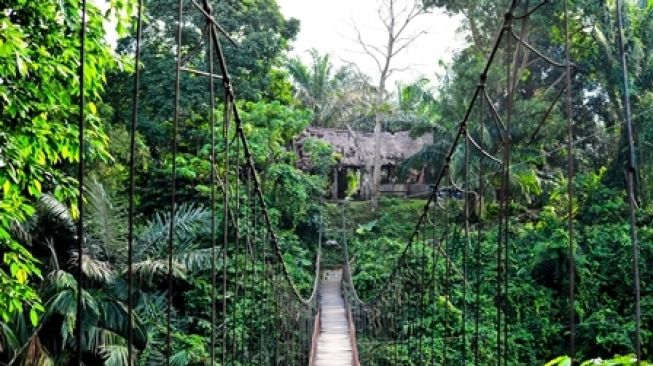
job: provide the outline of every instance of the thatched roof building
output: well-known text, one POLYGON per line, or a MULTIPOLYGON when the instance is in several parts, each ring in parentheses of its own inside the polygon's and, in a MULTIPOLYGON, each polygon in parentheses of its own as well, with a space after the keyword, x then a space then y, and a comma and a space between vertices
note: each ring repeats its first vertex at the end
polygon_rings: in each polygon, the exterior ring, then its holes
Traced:
MULTIPOLYGON (((311 127, 306 130, 297 141, 299 149, 307 138, 314 138, 325 142, 332 146, 335 152, 341 156, 340 164, 344 167, 369 167, 373 165, 375 146, 374 133, 359 132, 348 129, 315 128, 311 127)), ((432 143, 433 139, 432 134, 426 134, 414 140, 408 132, 399 132, 395 133, 381 133, 381 166, 395 166, 420 151, 424 146, 432 143)))

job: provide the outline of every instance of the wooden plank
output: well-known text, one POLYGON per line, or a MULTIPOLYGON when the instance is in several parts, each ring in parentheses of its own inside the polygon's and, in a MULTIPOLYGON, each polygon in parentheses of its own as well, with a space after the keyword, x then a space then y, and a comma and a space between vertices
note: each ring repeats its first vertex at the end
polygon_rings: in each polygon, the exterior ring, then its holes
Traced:
POLYGON ((342 270, 336 270, 332 271, 324 271, 320 285, 320 321, 321 329, 317 344, 317 350, 314 364, 317 366, 349 366, 353 365, 353 353, 351 343, 350 331, 344 299, 341 294, 341 288, 342 270))

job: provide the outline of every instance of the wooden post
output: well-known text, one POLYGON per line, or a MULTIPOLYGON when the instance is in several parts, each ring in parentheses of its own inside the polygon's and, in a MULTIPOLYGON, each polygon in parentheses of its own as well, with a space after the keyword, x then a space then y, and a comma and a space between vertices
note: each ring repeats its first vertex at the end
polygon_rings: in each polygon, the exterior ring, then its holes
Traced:
POLYGON ((338 188, 339 174, 340 166, 334 167, 333 174, 332 194, 332 199, 337 201, 338 197, 338 188))

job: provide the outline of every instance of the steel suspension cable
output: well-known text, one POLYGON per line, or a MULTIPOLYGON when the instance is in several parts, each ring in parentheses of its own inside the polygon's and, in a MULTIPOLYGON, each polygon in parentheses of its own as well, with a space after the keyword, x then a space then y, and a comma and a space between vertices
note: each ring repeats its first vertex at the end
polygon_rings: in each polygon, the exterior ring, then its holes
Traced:
POLYGON ((421 236, 422 240, 420 244, 421 248, 420 257, 420 263, 419 267, 420 275, 419 299, 419 309, 418 317, 419 325, 419 360, 421 365, 424 364, 424 360, 423 356, 424 352, 423 347, 423 339, 425 334, 424 329, 425 329, 424 324, 424 284, 428 283, 425 279, 425 250, 427 239, 426 233, 426 229, 423 227, 421 236))
MULTIPOLYGON (((244 189, 246 193, 245 195, 244 222, 246 226, 245 228, 244 249, 244 267, 245 269, 243 298, 255 299, 255 293, 253 290, 252 280, 255 260, 251 245, 251 198, 252 194, 251 187, 251 176, 249 171, 245 170, 243 173, 245 176, 244 189), (248 264, 252 265, 251 269, 248 264)), ((253 328, 252 321, 254 317, 253 311, 248 311, 252 306, 248 303, 245 304, 247 310, 244 314, 244 319, 245 329, 251 330, 253 328)), ((250 361, 251 348, 244 345, 243 351, 244 363, 250 361)), ((248 334, 244 334, 248 342, 248 346, 251 346, 249 331, 248 334)))
MULTIPOLYGON (((508 338, 509 318, 508 307, 510 302, 509 287, 509 282, 510 270, 509 265, 510 235, 509 231, 510 225, 509 219, 510 215, 511 190, 510 187, 510 169, 512 142, 512 121, 514 90, 515 85, 512 83, 516 75, 513 75, 512 64, 513 55, 512 38, 507 36, 506 41, 507 52, 506 50, 507 100, 507 116, 506 120, 507 140, 505 141, 504 160, 504 173, 502 190, 503 200, 503 252, 503 270, 504 280, 503 289, 504 293, 502 305, 503 309, 503 360, 504 366, 507 366, 508 358, 508 338)), ((507 32, 514 33, 513 26, 512 11, 506 15, 507 19, 507 32)))
POLYGON ((515 15, 514 14, 513 18, 519 20, 530 17, 532 15, 545 5, 550 3, 551 0, 544 0, 539 3, 530 9, 527 9, 523 14, 515 15))
MULTIPOLYGON (((454 232, 452 231, 449 236, 445 236, 445 247, 444 251, 445 263, 445 276, 444 281, 445 303, 444 325, 443 344, 443 364, 444 366, 448 365, 448 349, 450 336, 449 327, 449 306, 451 302, 450 295, 451 262, 451 260, 446 259, 451 257, 451 250, 454 232)), ((451 225, 451 219, 448 208, 445 212, 445 218, 447 227, 451 225)))
MULTIPOLYGON (((432 228, 432 241, 431 264, 431 278, 432 286, 430 286, 431 296, 430 302, 434 305, 433 313, 437 314, 437 308, 438 300, 436 297, 437 290, 436 289, 437 283, 436 279, 437 275, 436 245, 439 245, 439 243, 436 244, 436 205, 432 204, 431 214, 432 228)), ((433 329, 432 340, 431 365, 435 365, 436 359, 436 338, 437 328, 434 324, 433 329)))
MULTIPOLYGON (((418 220, 412 233, 409 238, 408 242, 397 260, 387 279, 385 284, 380 287, 371 298, 364 303, 369 305, 377 301, 385 291, 389 288, 388 283, 390 283, 395 276, 399 266, 403 264, 405 257, 413 243, 418 230, 425 220, 425 212, 427 212, 437 193, 437 189, 440 185, 445 173, 449 168, 451 159, 460 141, 461 133, 462 129, 469 119, 473 108, 477 100, 481 95, 482 87, 477 86, 463 118, 457 128, 457 132, 446 156, 445 163, 436 177, 434 186, 436 187, 433 192, 429 197, 422 213, 418 220)), ((512 0, 510 8, 496 37, 493 48, 487 58, 485 66, 481 75, 481 79, 486 79, 490 68, 498 52, 500 43, 507 29, 506 26, 511 20, 511 16, 509 16, 517 5, 517 0, 512 0)))
MULTIPOLYGON (((515 79, 511 74, 511 64, 509 56, 511 48, 510 37, 506 41, 508 45, 506 53, 507 60, 506 64, 508 79, 507 77, 509 99, 508 104, 508 126, 503 129, 499 128, 500 133, 505 130, 507 136, 504 145, 504 159, 507 163, 503 166, 502 183, 504 192, 502 202, 502 209, 504 217, 501 221, 500 226, 501 234, 499 238, 501 245, 499 249, 497 258, 500 274, 497 278, 499 288, 497 306, 498 320, 497 328, 499 360, 503 359, 503 364, 507 364, 508 360, 508 343, 509 315, 507 306, 509 302, 510 248, 509 237, 509 212, 510 208, 509 204, 510 174, 510 146, 509 135, 511 128, 512 99, 514 94, 515 88, 512 84, 515 79)), ((409 249, 414 240, 419 234, 419 230, 426 215, 422 214, 410 239, 408 244, 396 262, 390 276, 389 275, 386 282, 394 282, 402 270, 402 266, 406 264, 405 259, 409 252, 409 249)), ((462 129, 459 127, 459 132, 455 137, 446 162, 442 169, 441 173, 449 169, 449 162, 454 149, 457 145, 460 138, 464 136, 467 144, 473 144, 483 155, 484 149, 469 134, 465 135, 461 133, 462 129)), ((500 32, 496 40, 496 44, 500 43, 505 32, 512 32, 512 12, 517 4, 514 0, 510 10, 506 15, 504 26, 500 32)), ((469 113, 473 107, 481 91, 488 101, 488 106, 493 107, 485 90, 484 86, 479 85, 466 114, 463 120, 459 126, 464 127, 469 117, 469 113)), ((491 52, 481 78, 484 81, 487 77, 487 72, 496 53, 496 48, 491 52)), ((379 298, 381 294, 387 290, 390 286, 383 286, 365 305, 372 305, 379 298)), ((482 239, 480 233, 480 224, 479 226, 477 258, 480 261, 481 249, 480 244, 482 239)), ((482 215, 482 198, 479 198, 479 216, 482 215)), ((436 187, 438 187, 442 178, 442 174, 439 174, 436 180, 436 187)), ((522 44, 524 42, 518 37, 511 37, 518 40, 524 47, 529 48, 529 44, 522 44)), ((539 4, 536 8, 529 12, 528 16, 533 13, 544 4, 539 4)), ((467 207, 466 221, 469 220, 469 207, 467 207)), ((433 199, 433 194, 432 194, 427 205, 427 209, 433 199)), ((493 117, 498 117, 498 113, 494 109, 493 117)), ((463 268, 463 278, 467 277, 466 271, 463 268)), ((484 174, 481 173, 478 178, 482 181, 484 174)), ((470 184, 469 177, 467 177, 466 186, 470 184)), ((476 362, 479 362, 478 355, 475 355, 476 362)), ((479 191, 485 191, 484 186, 482 190, 479 185, 479 191)), ((477 330, 475 338, 479 338, 477 330)), ((466 294, 463 302, 467 301, 466 294)), ((544 118, 548 117, 549 111, 544 118)), ((468 188, 463 190, 468 192, 468 188)), ((466 201, 466 206, 470 203, 466 201)), ((463 281, 465 286, 467 281, 463 281)), ((467 222, 466 227, 470 224, 467 222)), ((433 192, 437 192, 436 188, 433 192)))
POLYGON ((167 300, 168 304, 166 316, 166 350, 165 348, 166 364, 169 366, 172 353, 171 339, 172 327, 173 285, 173 250, 175 241, 176 211, 177 168, 178 138, 179 121, 180 117, 181 79, 182 45, 183 15, 183 0, 178 0, 178 21, 176 41, 177 52, 176 59, 176 68, 175 87, 174 106, 173 127, 171 191, 170 221, 167 252, 168 259, 167 288, 168 292, 167 300))
MULTIPOLYGON (((216 131, 215 110, 216 106, 215 99, 214 66, 213 33, 208 30, 207 35, 209 39, 207 43, 207 49, 209 77, 209 119, 211 148, 210 152, 211 174, 211 178, 210 182, 211 186, 210 198, 211 206, 211 220, 210 224, 211 238, 211 326, 210 354, 211 362, 213 365, 216 360, 216 335, 217 331, 216 327, 217 309, 217 272, 216 274, 217 256, 216 246, 217 244, 216 229, 217 225, 216 220, 217 211, 216 206, 217 201, 216 192, 217 171, 216 166, 216 131)), ((212 8, 208 8, 210 15, 212 12, 212 8)), ((224 216, 223 220, 227 221, 228 217, 224 216)), ((228 189, 225 185, 224 190, 228 189)))
POLYGON ((143 8, 143 0, 138 1, 137 15, 135 57, 135 67, 133 83, 132 106, 130 137, 129 160, 129 189, 128 218, 127 257, 128 297, 127 301, 128 317, 128 329, 127 358, 130 363, 134 361, 133 349, 134 339, 134 325, 133 320, 134 316, 133 271, 133 253, 134 231, 135 199, 135 172, 136 138, 139 107, 140 76, 141 66, 140 64, 141 56, 142 20, 143 8))
POLYGON ((232 346, 231 347, 231 356, 232 360, 236 361, 239 344, 239 336, 237 329, 239 320, 239 313, 237 310, 237 303, 239 296, 241 279, 239 277, 243 271, 239 269, 241 253, 240 252, 240 218, 241 214, 240 205, 240 144, 238 139, 235 146, 235 160, 233 168, 235 177, 233 197, 232 200, 235 207, 235 217, 233 255, 231 261, 234 267, 233 296, 234 300, 232 304, 233 323, 231 329, 232 346))
POLYGON ((570 328, 569 341, 569 349, 572 365, 576 357, 576 343, 575 296, 575 260, 573 216, 574 204, 573 206, 574 194, 574 189, 573 185, 574 177, 573 142, 574 138, 573 131, 573 118, 572 83, 571 74, 572 70, 570 53, 571 51, 569 11, 569 0, 564 0, 565 45, 565 59, 566 73, 565 77, 566 87, 566 105, 565 110, 567 122, 568 152, 567 187, 568 204, 567 207, 568 254, 569 290, 569 324, 570 328))
MULTIPOLYGON (((229 168, 229 153, 230 149, 228 145, 231 120, 231 107, 232 101, 228 93, 229 83, 223 79, 224 86, 225 86, 223 125, 223 140, 225 144, 224 156, 223 156, 225 175, 224 173, 223 208, 223 227, 222 250, 222 304, 223 320, 222 343, 222 364, 227 365, 228 333, 231 326, 229 321, 228 304, 228 265, 230 257, 229 252, 229 223, 227 219, 230 209, 229 203, 230 197, 229 188, 230 186, 228 174, 229 168)), ((214 33, 212 38, 216 44, 220 45, 215 38, 216 34, 214 33)))
POLYGON ((635 342, 636 362, 637 366, 641 365, 641 295, 639 265, 639 250, 637 236, 637 223, 636 219, 637 201, 635 184, 637 175, 637 164, 631 106, 627 55, 625 50, 626 46, 626 38, 624 30, 624 17, 623 10, 625 5, 623 0, 617 0, 617 17, 620 61, 622 69, 624 109, 625 124, 628 147, 628 156, 626 176, 629 206, 630 235, 632 255, 633 286, 635 306, 635 342))
MULTIPOLYGON (((212 10, 208 0, 203 0, 202 6, 193 1, 193 3, 204 15, 210 24, 209 28, 210 40, 213 44, 213 51, 218 56, 217 60, 220 68, 224 93, 223 129, 224 153, 224 169, 225 173, 223 179, 223 227, 222 250, 222 314, 223 318, 222 335, 222 356, 221 354, 222 366, 227 364, 228 333, 230 328, 227 299, 228 295, 228 270, 227 270, 229 258, 229 224, 228 220, 230 211, 229 202, 230 197, 229 192, 229 154, 230 148, 229 137, 229 133, 231 121, 232 107, 234 101, 232 87, 227 67, 223 49, 219 39, 219 33, 216 29, 220 29, 211 14, 212 10)), ((233 137, 237 138, 237 134, 233 137)))
MULTIPOLYGON (((291 278, 283 258, 280 247, 272 226, 267 210, 266 204, 262 194, 261 186, 254 165, 244 133, 242 130, 242 123, 235 103, 235 99, 227 70, 226 61, 217 34, 219 30, 217 23, 211 16, 210 18, 212 25, 213 41, 218 52, 219 60, 222 72, 222 79, 225 86, 225 92, 230 105, 226 105, 225 109, 233 114, 237 126, 236 137, 240 138, 244 151, 246 164, 251 171, 256 193, 261 203, 264 223, 268 228, 271 240, 274 245, 275 253, 281 264, 286 281, 291 287, 296 298, 306 305, 310 303, 312 299, 306 299, 302 297, 291 278)), ((317 283, 318 279, 316 276, 314 288, 317 288, 317 283)), ((207 7, 207 1, 205 0, 204 4, 205 10, 207 7)), ((314 297, 317 291, 314 291, 311 297, 314 297)), ((225 202, 229 201, 225 198, 225 202)), ((226 251, 224 251, 226 259, 226 251)), ((224 274, 226 279, 226 272, 224 274)))
POLYGON ((172 287, 173 263, 172 258, 175 240, 175 228, 176 222, 175 218, 177 207, 177 152, 179 133, 179 121, 181 109, 180 103, 181 95, 181 73, 182 51, 182 32, 184 20, 184 9, 183 0, 177 2, 178 9, 177 20, 177 63, 175 81, 175 99, 172 134, 172 179, 170 192, 170 226, 168 236, 168 306, 166 314, 166 365, 170 366, 170 359, 172 355, 172 347, 171 343, 172 329, 172 287))
POLYGON ((465 198, 464 205, 464 231, 463 264, 463 289, 462 332, 462 365, 466 365, 467 361, 467 344, 466 340, 467 314, 467 289, 468 267, 468 252, 470 244, 470 230, 469 209, 470 189, 469 185, 470 147, 470 132, 468 127, 466 127, 464 133, 465 133, 464 182, 464 194, 465 198))
POLYGON ((80 47, 80 63, 78 71, 79 87, 79 94, 78 107, 79 111, 78 130, 79 157, 77 177, 78 181, 78 198, 77 202, 79 217, 77 223, 77 284, 76 315, 76 358, 75 362, 78 366, 82 366, 82 347, 83 285, 83 249, 85 232, 84 229, 84 200, 83 196, 84 188, 85 164, 85 123, 86 117, 85 84, 86 42, 86 38, 87 0, 81 0, 80 47))
POLYGON ((565 69, 568 67, 564 64, 566 63, 557 62, 540 51, 524 39, 519 36, 515 33, 513 29, 511 29, 510 34, 519 44, 524 46, 539 57, 551 65, 558 68, 565 69))
MULTIPOLYGON (((485 192, 483 161, 479 157, 478 203, 478 215, 476 249, 476 260, 475 309, 474 342, 474 365, 478 366, 480 361, 480 335, 479 331, 481 308, 480 299, 482 272, 482 254, 481 252, 483 220, 483 200, 485 192)), ((482 97, 479 101, 479 121, 480 135, 483 136, 485 129, 485 101, 482 97)), ((486 80, 483 78, 480 82, 481 87, 485 87, 486 80)))
MULTIPOLYGON (((242 121, 239 114, 238 108, 233 103, 232 110, 236 124, 237 132, 241 140, 245 162, 252 173, 252 177, 255 190, 261 204, 262 212, 264 220, 264 224, 268 229, 275 254, 280 263, 281 269, 283 273, 285 281, 290 287, 295 298, 304 305, 309 305, 313 298, 306 298, 302 296, 294 281, 293 281, 282 254, 282 251, 271 220, 263 194, 261 185, 248 142, 242 127, 242 121)), ((320 279, 316 278, 316 282, 320 279)))

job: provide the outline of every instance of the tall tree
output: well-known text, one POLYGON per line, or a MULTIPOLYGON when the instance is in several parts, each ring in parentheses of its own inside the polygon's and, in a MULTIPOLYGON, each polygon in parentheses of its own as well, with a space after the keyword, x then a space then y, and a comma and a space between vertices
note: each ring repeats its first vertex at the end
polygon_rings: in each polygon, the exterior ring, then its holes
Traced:
MULTIPOLYGON (((287 78, 278 68, 283 65, 282 57, 299 30, 299 20, 284 18, 275 0, 255 0, 251 1, 223 0, 215 3, 213 16, 226 32, 237 42, 237 47, 224 39, 222 43, 237 97, 241 100, 282 100, 289 104, 291 96, 287 78)), ((171 97, 175 83, 176 54, 177 0, 146 1, 146 14, 148 21, 143 30, 143 41, 141 49, 143 69, 141 78, 139 128, 152 150, 153 157, 160 159, 168 144, 169 131, 174 105, 171 97)), ((206 60, 207 20, 191 2, 185 6, 182 38, 183 68, 203 71, 207 70, 206 60)), ((206 77, 183 70, 181 84, 182 96, 181 101, 182 119, 206 112, 208 105, 206 77)), ((110 82, 116 87, 108 96, 114 111, 114 123, 121 124, 129 120, 129 107, 132 84, 130 73, 122 72, 112 76, 110 82)), ((195 133, 197 126, 192 124, 183 124, 180 132, 184 140, 198 144, 197 138, 206 136, 195 133)), ((119 54, 130 55, 135 51, 134 35, 119 41, 117 50, 119 54)), ((221 83, 216 83, 216 88, 221 88, 221 83)))
POLYGON ((397 56, 413 44, 425 31, 415 31, 413 26, 415 19, 427 12, 420 0, 382 0, 377 12, 379 20, 382 25, 386 40, 384 45, 376 45, 366 40, 360 30, 356 27, 356 40, 365 54, 375 62, 379 74, 374 112, 375 118, 375 126, 374 130, 375 140, 375 147, 372 171, 371 187, 373 207, 377 208, 381 171, 381 134, 383 120, 381 114, 382 107, 387 95, 387 82, 394 73, 405 69, 395 65, 397 56))

